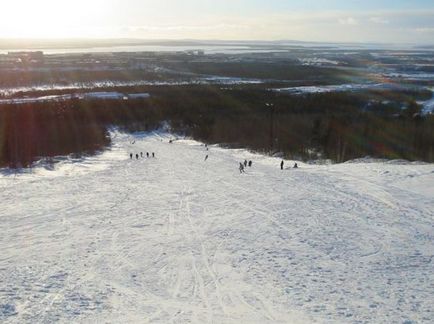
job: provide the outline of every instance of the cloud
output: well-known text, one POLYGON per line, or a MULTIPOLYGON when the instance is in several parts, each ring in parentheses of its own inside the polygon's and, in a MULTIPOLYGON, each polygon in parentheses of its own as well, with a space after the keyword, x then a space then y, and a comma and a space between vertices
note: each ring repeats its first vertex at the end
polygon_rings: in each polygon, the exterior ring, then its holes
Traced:
POLYGON ((353 17, 347 17, 343 18, 339 18, 338 20, 339 24, 344 25, 350 25, 354 26, 359 24, 358 20, 353 17))
POLYGON ((419 28, 416 28, 415 31, 419 33, 434 33, 434 27, 423 27, 419 28))
POLYGON ((391 22, 387 19, 383 17, 377 16, 373 17, 372 17, 369 19, 372 23, 385 25, 390 23, 391 22))
POLYGON ((34 24, 31 30, 26 26, 20 26, 19 22, 4 19, 0 20, 0 37, 43 37, 47 36, 52 37, 132 37, 154 39, 217 39, 240 40, 292 40, 344 42, 356 42, 434 43, 434 10, 382 10, 372 11, 336 10, 332 11, 304 10, 269 12, 234 12, 225 15, 215 12, 198 15, 193 12, 184 13, 175 17, 169 14, 165 15, 149 14, 145 16, 141 13, 136 17, 131 17, 91 21, 81 20, 79 25, 75 20, 59 22, 54 29, 51 21, 47 19, 47 24, 34 24))
POLYGON ((120 37, 130 37, 168 39, 216 39, 239 40, 294 40, 342 42, 368 42, 391 43, 433 43, 434 11, 391 11, 363 12, 341 11, 308 11, 284 12, 277 14, 259 14, 253 15, 235 14, 223 16, 219 15, 208 15, 190 19, 190 17, 174 20, 169 19, 149 20, 143 25, 139 23, 121 31, 115 36, 120 37))

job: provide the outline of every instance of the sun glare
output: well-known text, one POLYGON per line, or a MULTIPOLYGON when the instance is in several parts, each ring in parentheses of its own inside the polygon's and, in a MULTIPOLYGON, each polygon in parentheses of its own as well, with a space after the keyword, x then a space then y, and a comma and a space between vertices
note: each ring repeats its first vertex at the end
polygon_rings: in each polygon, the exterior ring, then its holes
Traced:
POLYGON ((34 38, 56 38, 80 36, 93 36, 88 28, 98 23, 101 16, 100 14, 105 10, 107 1, 95 0, 76 0, 72 1, 54 0, 28 0, 30 1, 10 2, 2 3, 2 18, 0 21, 0 37, 15 38, 13 37, 34 38))

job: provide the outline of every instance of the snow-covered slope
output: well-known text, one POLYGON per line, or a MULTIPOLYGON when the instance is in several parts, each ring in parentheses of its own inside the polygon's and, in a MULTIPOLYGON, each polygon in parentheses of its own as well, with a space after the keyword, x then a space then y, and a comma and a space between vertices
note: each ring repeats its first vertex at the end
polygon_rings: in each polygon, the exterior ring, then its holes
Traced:
POLYGON ((0 175, 0 323, 23 323, 77 322, 84 323, 303 323, 315 322, 336 323, 432 323, 434 316, 434 190, 434 165, 424 164, 355 163, 327 166, 312 166, 301 164, 299 169, 279 170, 279 160, 238 150, 229 150, 213 147, 208 151, 200 143, 184 140, 169 144, 167 136, 155 134, 148 136, 115 134, 113 149, 99 156, 77 161, 66 161, 56 165, 54 172, 38 167, 30 173, 0 175), (129 152, 156 152, 156 159, 129 160, 129 152), (251 159, 254 164, 244 175, 239 173, 238 162, 251 159))

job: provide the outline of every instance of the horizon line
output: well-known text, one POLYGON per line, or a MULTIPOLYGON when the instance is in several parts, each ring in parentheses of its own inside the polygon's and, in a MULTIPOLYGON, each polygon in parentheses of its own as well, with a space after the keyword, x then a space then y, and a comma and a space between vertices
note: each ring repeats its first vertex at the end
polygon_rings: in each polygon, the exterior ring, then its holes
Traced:
MULTIPOLYGON (((350 42, 342 41, 322 41, 308 40, 286 39, 223 39, 217 38, 213 39, 201 38, 151 38, 129 37, 67 37, 63 38, 37 37, 0 37, 0 47, 2 42, 28 42, 32 43, 39 42, 53 43, 70 42, 81 42, 85 41, 90 42, 134 42, 153 43, 170 42, 177 43, 175 42, 219 43, 217 42, 226 43, 268 43, 272 44, 287 43, 325 44, 350 45, 401 45, 424 46, 434 46, 434 41, 429 43, 421 42, 399 42, 383 41, 385 42, 373 41, 350 42)), ((137 44, 128 44, 131 45, 139 45, 137 44)))

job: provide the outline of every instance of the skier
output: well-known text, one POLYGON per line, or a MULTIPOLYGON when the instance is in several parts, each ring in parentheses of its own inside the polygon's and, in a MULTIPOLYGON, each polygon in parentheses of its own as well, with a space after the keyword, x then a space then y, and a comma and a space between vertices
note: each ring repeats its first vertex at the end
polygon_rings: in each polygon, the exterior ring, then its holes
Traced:
POLYGON ((242 164, 240 161, 239 166, 240 174, 243 173, 245 173, 243 162, 242 164))
POLYGON ((133 159, 133 153, 130 153, 130 159, 133 159))
POLYGON ((248 163, 248 161, 246 159, 244 162, 244 167, 247 167, 248 163))
POLYGON ((205 161, 207 161, 209 157, 208 154, 207 156, 206 154, 205 161))
POLYGON ((148 159, 150 156, 148 151, 146 154, 148 159))
POLYGON ((253 162, 250 160, 248 164, 250 168, 251 167, 252 167, 253 162))
POLYGON ((284 167, 284 162, 283 159, 280 165, 281 169, 282 171, 284 167))
POLYGON ((152 156, 154 159, 155 157, 155 153, 153 151, 152 156))
POLYGON ((140 154, 143 159, 143 152, 140 153, 140 154))
POLYGON ((295 170, 296 169, 298 168, 298 164, 296 162, 294 165, 295 170))
POLYGON ((139 158, 139 154, 136 154, 136 158, 138 161, 139 158))

